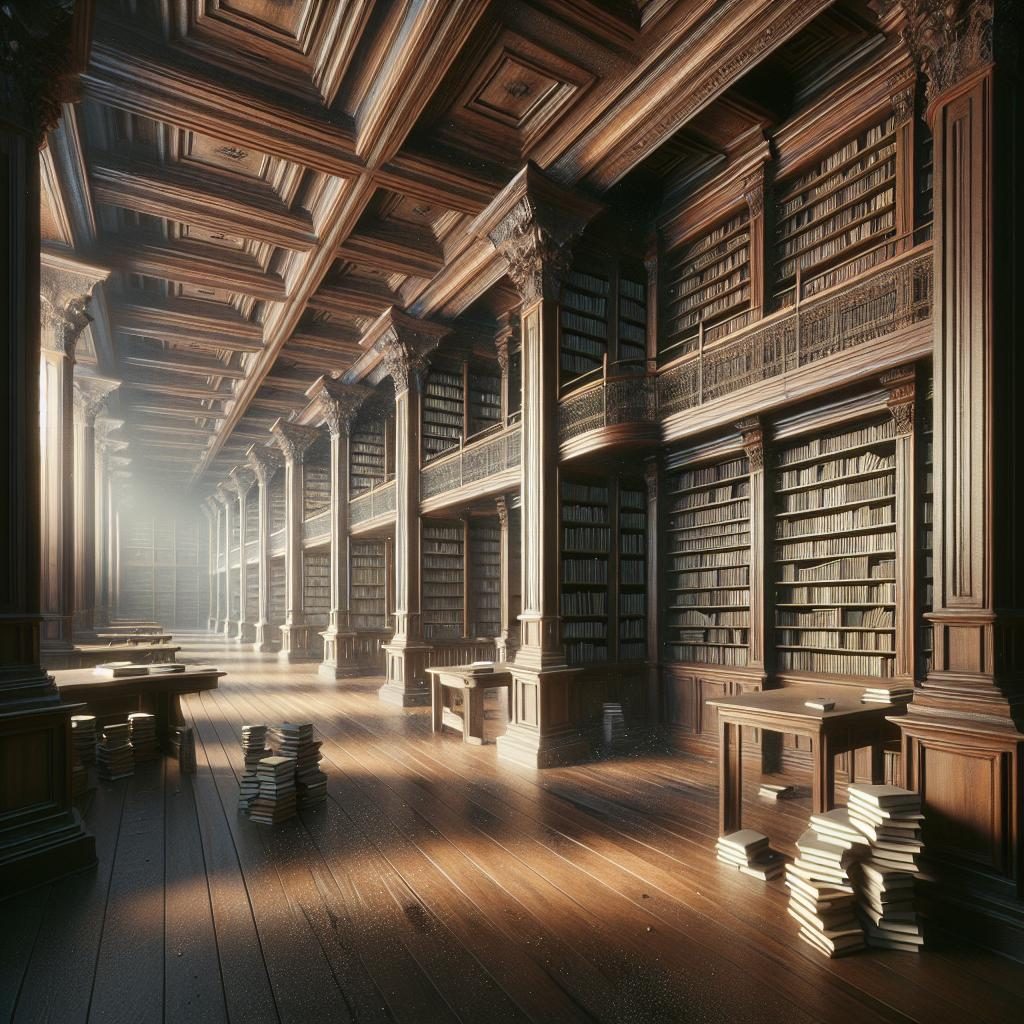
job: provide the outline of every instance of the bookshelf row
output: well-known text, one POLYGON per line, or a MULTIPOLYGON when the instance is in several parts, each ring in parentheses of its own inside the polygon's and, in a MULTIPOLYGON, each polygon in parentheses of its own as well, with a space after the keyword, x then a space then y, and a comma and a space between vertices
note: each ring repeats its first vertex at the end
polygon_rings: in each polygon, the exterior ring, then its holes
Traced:
POLYGON ((350 548, 350 619, 353 630, 384 630, 388 628, 389 618, 387 611, 387 568, 385 542, 381 540, 352 540, 350 548))

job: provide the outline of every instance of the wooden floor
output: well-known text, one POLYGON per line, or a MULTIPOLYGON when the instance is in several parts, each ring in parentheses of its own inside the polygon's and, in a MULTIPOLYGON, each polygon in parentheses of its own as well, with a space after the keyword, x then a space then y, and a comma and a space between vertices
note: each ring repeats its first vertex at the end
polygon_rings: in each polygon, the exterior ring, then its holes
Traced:
MULTIPOLYGON (((97 838, 98 869, 0 904, 0 1020, 176 1022, 462 1021, 489 1024, 517 1021, 700 1022, 1005 1022, 1023 1019, 1024 967, 941 937, 922 956, 878 951, 829 962, 797 940, 781 881, 765 885, 715 863, 716 769, 709 761, 655 750, 543 773, 497 764, 494 745, 477 748, 430 734, 427 710, 399 711, 376 700, 377 679, 320 683, 312 666, 279 667, 274 657, 241 653, 226 640, 185 637, 183 660, 216 661, 230 671, 219 691, 190 698, 185 706, 197 729, 199 774, 182 777, 169 759, 117 784, 101 784, 87 804, 87 823, 97 838), (252 823, 236 813, 241 724, 312 719, 322 739, 330 795, 326 809, 273 829, 252 823)), ((785 849, 807 820, 806 798, 773 807, 748 794, 749 818, 785 849)))

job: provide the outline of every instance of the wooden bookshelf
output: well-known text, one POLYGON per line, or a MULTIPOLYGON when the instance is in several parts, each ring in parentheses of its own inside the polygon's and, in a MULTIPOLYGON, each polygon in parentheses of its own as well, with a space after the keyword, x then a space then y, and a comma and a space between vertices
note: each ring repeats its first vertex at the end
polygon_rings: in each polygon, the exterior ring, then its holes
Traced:
POLYGON ((619 275, 618 284, 616 347, 616 361, 624 367, 631 366, 643 368, 646 362, 647 346, 647 283, 644 275, 633 270, 626 270, 619 275))
POLYGON ((895 498, 896 458, 893 420, 887 415, 881 419, 819 435, 777 450, 773 456, 775 500, 774 528, 775 632, 776 665, 780 672, 889 678, 895 674, 896 544, 895 498))
POLYGON ((918 679, 924 679, 933 666, 933 626, 923 615, 932 609, 934 580, 934 445, 932 411, 933 380, 929 377, 924 386, 924 399, 921 403, 918 451, 920 490, 917 505, 917 543, 916 548, 918 637, 916 674, 918 679))
POLYGON ((386 437, 383 417, 370 417, 357 421, 351 435, 349 445, 349 454, 350 494, 354 496, 376 485, 384 482, 386 478, 386 437))
POLYGON ((259 617, 259 572, 255 566, 249 569, 246 578, 246 588, 244 620, 250 624, 255 624, 259 617))
POLYGON ((283 557, 270 560, 269 589, 269 616, 271 624, 275 626, 282 624, 285 620, 286 606, 286 577, 285 566, 283 557))
MULTIPOLYGON (((328 550, 311 550, 302 552, 303 566, 303 613, 305 622, 316 629, 325 629, 329 621, 331 589, 330 582, 330 554, 328 550)), ((310 640, 314 645, 321 638, 315 637, 310 640)))
POLYGON ((751 525, 749 459, 744 455, 686 468, 670 475, 667 482, 668 520, 666 531, 666 552, 668 576, 667 642, 674 661, 726 666, 745 666, 749 662, 751 525))
POLYGON ((271 480, 269 498, 270 526, 270 534, 274 533, 285 528, 286 520, 286 495, 285 491, 286 485, 285 480, 286 472, 283 467, 277 470, 271 480))
POLYGON ((750 258, 751 239, 749 213, 744 209, 669 255, 666 285, 666 322, 665 347, 674 348, 677 355, 696 349, 699 330, 733 317, 749 309, 751 303, 750 258))
POLYGON ((894 117, 890 116, 844 143, 799 177, 780 183, 776 212, 775 257, 775 282, 781 292, 793 287, 798 273, 805 282, 803 297, 828 288, 859 273, 863 268, 850 259, 896 233, 896 138, 894 117), (844 264, 829 274, 829 268, 840 263, 844 264))
POLYGON ((501 422, 502 415, 501 406, 501 374, 480 371, 468 373, 468 407, 469 435, 472 436, 490 428, 501 422))
POLYGON ((350 615, 352 628, 356 630, 385 630, 388 626, 386 599, 387 578, 385 543, 381 540, 351 540, 351 576, 350 615))
POLYGON ((642 660, 646 658, 647 583, 646 579, 647 527, 646 493, 643 488, 621 485, 618 489, 618 559, 617 588, 617 656, 620 661, 642 660))
POLYGON ((917 129, 918 147, 918 163, 916 177, 916 217, 918 225, 928 224, 932 221, 933 215, 934 147, 933 138, 926 124, 922 121, 917 129))
POLYGON ((569 665, 609 661, 609 565, 611 554, 611 511, 608 486, 564 480, 561 485, 562 563, 560 606, 563 639, 569 665))
POLYGON ((424 462, 430 461, 458 445, 465 429, 464 408, 464 379, 462 373, 433 367, 428 373, 422 400, 422 449, 424 462))
POLYGON ((424 521, 422 528, 422 608, 424 637, 426 641, 463 637, 464 609, 464 531, 461 523, 436 523, 424 521))
POLYGON ((501 532, 496 522, 490 519, 471 521, 468 528, 469 546, 468 573, 469 579, 469 613, 467 635, 475 637, 495 637, 501 632, 501 532))
POLYGON ((331 473, 329 459, 329 452, 323 451, 323 446, 318 443, 307 452, 303 467, 303 518, 308 519, 330 507, 331 499, 331 473))
POLYGON ((246 526, 245 535, 247 543, 251 543, 259 538, 259 502, 258 489, 254 486, 249 492, 246 504, 246 526))
POLYGON ((607 273, 572 269, 562 289, 559 318, 560 328, 560 364, 563 383, 598 369, 609 352, 609 303, 610 283, 607 273))

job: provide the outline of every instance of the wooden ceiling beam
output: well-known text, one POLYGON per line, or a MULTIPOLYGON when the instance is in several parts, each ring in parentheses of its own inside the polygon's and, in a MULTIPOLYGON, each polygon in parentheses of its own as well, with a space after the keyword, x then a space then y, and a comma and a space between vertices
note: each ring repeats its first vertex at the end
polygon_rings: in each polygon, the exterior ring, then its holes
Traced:
POLYGON ((106 239, 99 251, 99 256, 112 268, 125 273, 131 273, 236 293, 271 301, 281 301, 287 298, 286 284, 280 276, 266 272, 251 258, 244 258, 229 250, 179 239, 173 242, 150 240, 131 240, 114 237, 106 239))
POLYGON ((398 296, 384 284, 348 277, 323 286, 309 299, 308 308, 343 316, 357 316, 373 320, 388 307, 401 304, 398 296))
POLYGON ((157 405, 142 401, 131 402, 130 411, 133 417, 144 416, 152 418, 180 420, 181 419, 194 419, 223 420, 227 415, 224 410, 211 409, 198 405, 180 402, 176 403, 162 402, 157 405))
POLYGON ((222 312, 211 312, 210 304, 143 294, 131 295, 113 293, 109 296, 116 326, 121 332, 139 337, 149 337, 190 347, 212 348, 226 351, 259 352, 263 346, 261 325, 245 320, 230 309, 225 308, 222 312))
POLYGON ((131 390, 179 397, 196 398, 203 400, 227 401, 233 398, 233 392, 218 390, 211 387, 194 386, 136 378, 127 378, 122 381, 121 390, 131 390))
POLYGON ((132 367, 155 372, 167 372, 192 376, 201 376, 218 377, 226 379, 245 379, 246 375, 245 371, 238 367, 229 367, 215 361, 199 362, 180 358, 172 349, 158 357, 122 354, 119 361, 122 367, 132 367))
POLYGON ((364 267, 421 278, 431 278, 443 267, 444 261, 440 248, 426 230, 418 232, 410 226, 394 224, 377 224, 349 236, 339 249, 338 256, 364 267))
POLYGON ((308 251, 315 247, 317 240, 310 215, 302 211, 291 211, 266 187, 267 196, 228 180, 218 180, 215 175, 203 176, 175 165, 147 165, 135 160, 129 163, 98 155, 90 160, 90 177, 94 201, 158 217, 162 217, 222 233, 297 251, 308 251))

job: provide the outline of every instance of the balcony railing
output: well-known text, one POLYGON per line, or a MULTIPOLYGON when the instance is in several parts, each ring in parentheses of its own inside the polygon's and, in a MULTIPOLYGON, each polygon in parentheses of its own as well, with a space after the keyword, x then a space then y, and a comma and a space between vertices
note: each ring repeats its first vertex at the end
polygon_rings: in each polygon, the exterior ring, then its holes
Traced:
MULTIPOLYGON (((809 281, 798 293, 811 296, 796 301, 797 290, 792 289, 792 304, 767 318, 734 325, 735 330, 711 344, 707 333, 685 343, 689 347, 655 374, 604 375, 567 395, 559 405, 559 441, 563 444, 591 431, 624 423, 652 423, 802 367, 864 345, 927 319, 932 310, 933 268, 930 242, 900 253, 898 239, 879 247, 880 255, 863 254, 849 263, 872 268, 827 290, 816 291, 809 281)), ((843 264, 829 273, 839 274, 843 264)))
POLYGON ((424 500, 488 478, 519 465, 521 457, 521 426, 517 415, 506 424, 499 424, 478 435, 465 446, 461 445, 422 468, 420 478, 420 499, 424 500))
POLYGON ((302 527, 302 540, 304 544, 309 544, 326 539, 329 535, 330 529, 330 509, 327 508, 304 520, 302 527))
POLYGON ((350 525, 355 526, 373 520, 381 516, 394 513, 396 509, 395 482, 391 480, 363 492, 351 500, 349 506, 349 513, 350 525))

